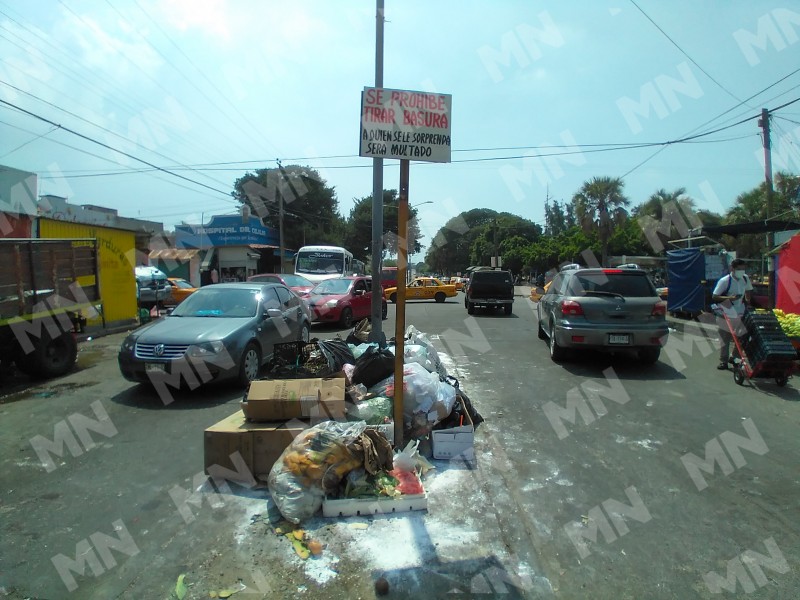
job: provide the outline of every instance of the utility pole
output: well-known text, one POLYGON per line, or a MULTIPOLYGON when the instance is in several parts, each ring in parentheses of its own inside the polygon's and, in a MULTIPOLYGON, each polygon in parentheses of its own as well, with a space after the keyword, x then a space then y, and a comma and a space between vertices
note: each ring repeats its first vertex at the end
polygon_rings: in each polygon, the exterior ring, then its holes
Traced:
MULTIPOLYGON (((773 197, 774 193, 772 176, 771 153, 770 128, 769 123, 769 109, 763 108, 761 114, 761 118, 758 123, 762 130, 765 163, 766 203, 766 222, 772 218, 773 208, 773 197)), ((768 260, 768 308, 774 308, 774 293, 775 289, 774 272, 774 263, 771 254, 768 260)), ((768 230, 767 235, 767 252, 771 252, 774 246, 774 234, 768 230)))
MULTIPOLYGON (((371 265, 372 284, 371 305, 371 326, 368 340, 381 346, 385 346, 386 338, 382 330, 382 301, 381 268, 383 249, 383 158, 373 158, 373 181, 371 265)), ((375 88, 383 88, 384 21, 384 0, 376 0, 376 42, 375 65, 375 88)))
MULTIPOLYGON (((279 206, 279 250, 280 254, 279 263, 279 270, 278 272, 282 274, 284 271, 284 231, 283 227, 284 221, 284 207, 283 196, 280 183, 276 188, 279 206)), ((289 182, 280 160, 276 160, 281 176, 281 182, 285 181, 288 186, 289 182)))
POLYGON ((499 261, 500 262, 498 249, 497 236, 497 220, 495 219, 493 223, 493 234, 494 256, 494 264, 492 265, 495 269, 500 267, 499 261))

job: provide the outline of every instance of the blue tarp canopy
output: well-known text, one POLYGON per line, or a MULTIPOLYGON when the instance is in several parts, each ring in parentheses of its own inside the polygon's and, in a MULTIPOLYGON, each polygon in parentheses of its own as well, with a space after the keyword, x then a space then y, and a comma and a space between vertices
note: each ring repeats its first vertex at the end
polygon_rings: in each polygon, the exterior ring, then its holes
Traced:
POLYGON ((706 292, 703 282, 705 278, 705 257, 701 250, 696 248, 667 251, 667 266, 669 286, 668 291, 668 312, 682 312, 699 313, 704 309, 706 292))

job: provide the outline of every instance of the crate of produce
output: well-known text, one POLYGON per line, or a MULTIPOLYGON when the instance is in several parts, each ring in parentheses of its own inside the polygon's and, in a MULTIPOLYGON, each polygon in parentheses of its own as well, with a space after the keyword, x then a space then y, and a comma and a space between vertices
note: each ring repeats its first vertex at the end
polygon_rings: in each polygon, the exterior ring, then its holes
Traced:
POLYGON ((330 371, 327 360, 315 341, 309 342, 294 341, 274 344, 273 354, 267 368, 267 376, 273 379, 288 379, 322 377, 330 375, 330 371))
POLYGON ((753 338, 745 345, 744 349, 751 363, 757 363, 766 361, 773 362, 777 361, 782 362, 794 361, 797 357, 797 349, 788 340, 784 341, 767 341, 757 338, 753 338))

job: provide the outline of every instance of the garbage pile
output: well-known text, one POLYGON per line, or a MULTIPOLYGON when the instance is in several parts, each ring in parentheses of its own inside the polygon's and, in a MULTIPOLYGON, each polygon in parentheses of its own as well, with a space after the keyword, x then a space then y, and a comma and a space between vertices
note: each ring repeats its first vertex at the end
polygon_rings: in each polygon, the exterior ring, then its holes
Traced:
POLYGON ((449 375, 430 339, 412 325, 405 331, 403 354, 403 398, 402 429, 406 447, 394 449, 395 379, 395 344, 383 348, 367 342, 369 321, 359 322, 345 339, 277 344, 267 371, 267 379, 253 381, 243 399, 241 411, 206 430, 206 471, 229 466, 218 462, 237 450, 254 476, 266 479, 272 497, 284 520, 297 525, 322 510, 326 517, 426 509, 428 504, 423 484, 424 474, 433 467, 428 458, 474 460, 474 428, 483 421, 455 378, 449 375))

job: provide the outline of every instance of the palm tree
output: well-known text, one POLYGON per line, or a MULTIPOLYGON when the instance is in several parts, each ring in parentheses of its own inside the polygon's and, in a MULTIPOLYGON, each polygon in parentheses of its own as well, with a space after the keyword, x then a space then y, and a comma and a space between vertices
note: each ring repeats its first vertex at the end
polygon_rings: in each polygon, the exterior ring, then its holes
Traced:
POLYGON ((625 208, 631 202, 621 193, 624 184, 620 178, 600 177, 595 177, 584 183, 580 190, 573 197, 572 201, 575 207, 575 213, 578 221, 584 230, 589 233, 596 230, 601 247, 601 264, 605 266, 607 261, 608 244, 615 226, 623 223, 627 216, 627 212, 625 208))
POLYGON ((668 240, 689 236, 691 229, 702 227, 703 223, 696 211, 696 206, 694 200, 687 196, 685 188, 681 187, 669 192, 662 188, 653 193, 646 202, 634 208, 633 213, 647 239, 651 244, 656 252, 662 251, 668 240))

